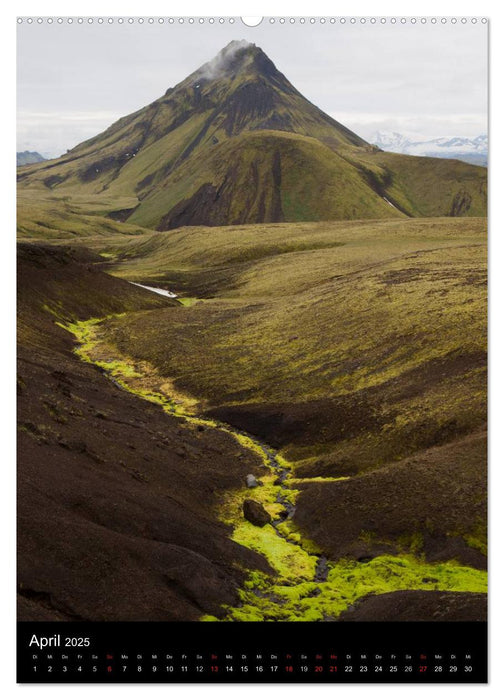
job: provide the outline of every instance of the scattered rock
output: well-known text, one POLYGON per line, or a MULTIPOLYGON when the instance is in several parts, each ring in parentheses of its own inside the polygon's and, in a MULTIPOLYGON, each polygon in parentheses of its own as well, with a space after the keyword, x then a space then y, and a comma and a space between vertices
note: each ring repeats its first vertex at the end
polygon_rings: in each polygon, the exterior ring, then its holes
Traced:
POLYGON ((246 484, 248 488, 254 488, 258 486, 259 486, 259 482, 253 474, 248 474, 246 477, 246 484))
POLYGON ((136 480, 142 482, 148 482, 149 480, 147 476, 143 473, 136 469, 135 469, 131 471, 131 476, 136 480))
POLYGON ((58 440, 58 444, 68 450, 77 452, 82 454, 87 452, 87 447, 85 442, 76 440, 67 440, 62 438, 58 440))
POLYGON ((271 517, 264 507, 258 502, 252 499, 245 499, 243 503, 243 513, 245 518, 255 526, 262 527, 271 522, 271 517))

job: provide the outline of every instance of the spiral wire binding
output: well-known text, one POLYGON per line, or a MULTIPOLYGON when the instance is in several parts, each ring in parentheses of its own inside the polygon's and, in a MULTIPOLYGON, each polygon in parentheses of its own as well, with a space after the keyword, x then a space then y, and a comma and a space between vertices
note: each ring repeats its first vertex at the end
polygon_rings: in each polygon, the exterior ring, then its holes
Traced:
MULTIPOLYGON (((369 24, 373 25, 396 24, 444 24, 488 24, 488 18, 484 17, 333 17, 283 17, 264 17, 258 26, 264 23, 275 24, 334 24, 369 24)), ((171 25, 180 24, 208 24, 212 25, 233 24, 243 21, 239 17, 88 17, 17 17, 17 24, 54 24, 109 24, 167 24, 171 25)), ((248 27, 252 29, 256 27, 243 23, 248 27)))

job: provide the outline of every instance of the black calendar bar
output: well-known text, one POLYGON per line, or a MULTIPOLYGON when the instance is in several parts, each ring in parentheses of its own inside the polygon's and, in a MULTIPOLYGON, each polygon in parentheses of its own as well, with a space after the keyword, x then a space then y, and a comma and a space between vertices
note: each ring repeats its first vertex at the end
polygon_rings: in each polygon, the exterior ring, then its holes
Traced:
POLYGON ((18 683, 105 683, 236 682, 404 683, 485 683, 487 679, 487 624, 482 622, 382 623, 351 622, 347 623, 153 623, 132 622, 95 623, 65 622, 59 623, 19 622, 18 627, 18 683))

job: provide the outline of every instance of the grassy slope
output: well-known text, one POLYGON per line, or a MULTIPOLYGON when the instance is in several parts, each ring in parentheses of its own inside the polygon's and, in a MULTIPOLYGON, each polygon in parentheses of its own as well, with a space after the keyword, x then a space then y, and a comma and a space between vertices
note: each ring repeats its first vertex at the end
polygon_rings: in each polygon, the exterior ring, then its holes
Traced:
POLYGON ((142 202, 130 220, 154 228, 169 228, 163 216, 182 202, 190 203, 190 218, 183 223, 211 223, 215 224, 254 223, 279 220, 293 221, 365 218, 389 218, 394 215, 401 216, 370 188, 366 181, 354 167, 318 140, 304 136, 272 131, 259 131, 240 135, 215 146, 207 154, 203 162, 201 152, 197 151, 142 202), (204 185, 212 185, 220 195, 210 202, 197 192, 204 185), (273 204, 277 195, 279 200, 278 207, 273 204))
MULTIPOLYGON (((462 449, 459 442, 481 431, 486 421, 485 219, 442 219, 264 225, 216 228, 196 227, 145 237, 115 250, 114 274, 131 279, 154 281, 211 297, 192 306, 132 315, 108 323, 108 338, 127 354, 152 362, 181 389, 194 394, 209 413, 244 428, 283 450, 301 477, 338 477, 357 473, 371 476, 361 518, 354 521, 358 530, 345 542, 348 554, 367 547, 361 532, 387 529, 375 514, 392 503, 407 504, 394 492, 421 492, 434 506, 416 519, 410 506, 402 508, 403 521, 387 533, 385 544, 419 540, 430 555, 446 553, 471 563, 484 543, 484 436, 462 449), (463 514, 465 501, 470 493, 481 495, 467 510, 467 518, 447 518, 448 510, 438 501, 441 493, 463 514), (413 472, 404 460, 416 458, 425 454, 420 470, 422 485, 411 481, 413 472), (392 481, 382 480, 383 469, 392 481), (437 478, 427 478, 429 468, 437 478), (460 479, 453 481, 454 468, 460 479)), ((301 498, 298 513, 304 531, 323 544, 323 521, 317 530, 317 518, 302 515, 310 507, 327 514, 330 483, 312 483, 301 498)), ((340 489, 359 488, 358 480, 330 486, 340 497, 340 489)), ((336 524, 328 517, 329 539, 336 524)))
MULTIPOLYGON (((134 354, 143 354, 213 407, 234 404, 252 405, 314 402, 330 398, 358 410, 363 430, 345 445, 331 426, 287 440, 297 457, 313 452, 315 441, 319 452, 328 453, 334 445, 352 462, 359 454, 360 468, 382 462, 384 448, 400 435, 400 443, 421 420, 432 439, 448 423, 455 432, 479 423, 484 415, 484 387, 482 383, 485 349, 485 244, 483 220, 446 220, 324 225, 297 225, 288 237, 284 226, 213 230, 196 229, 165 234, 128 250, 141 256, 116 265, 115 274, 152 281, 152 270, 163 270, 163 278, 190 278, 206 263, 207 278, 226 268, 221 281, 227 284, 214 300, 188 308, 182 315, 169 309, 150 321, 149 316, 129 320, 121 342, 134 354)), ((335 404, 329 418, 333 425, 335 404)), ((398 457, 396 444, 391 451, 398 457)))
MULTIPOLYGON (((46 188, 38 186, 29 188, 22 187, 18 188, 17 203, 17 231, 19 240, 35 240, 46 241, 54 239, 62 243, 72 243, 79 239, 86 238, 86 245, 92 243, 90 239, 96 238, 100 240, 100 247, 109 238, 116 242, 119 237, 135 236, 146 233, 150 231, 139 226, 115 221, 107 216, 109 213, 132 206, 132 199, 128 197, 112 197, 106 194, 101 196, 87 195, 79 191, 74 193, 71 197, 56 193, 52 194, 46 188)), ((137 203, 135 198, 133 205, 137 203)))
MULTIPOLYGON (((486 169, 456 161, 367 152, 362 148, 341 145, 337 153, 321 141, 307 136, 277 131, 248 132, 216 143, 199 144, 190 155, 177 165, 177 160, 194 139, 205 115, 200 120, 185 124, 151 144, 146 143, 134 158, 97 180, 83 180, 75 164, 54 165, 49 173, 36 170, 20 183, 20 231, 27 232, 30 224, 40 228, 40 218, 26 220, 24 201, 34 199, 51 214, 72 210, 78 213, 84 199, 90 204, 95 197, 99 214, 124 210, 132 226, 164 229, 193 224, 221 225, 275 221, 310 221, 413 216, 484 216, 486 212, 486 169), (48 177, 56 176, 68 178, 61 184, 47 187, 48 177)), ((107 221, 97 223, 106 227, 107 221)))
MULTIPOLYGON (((129 241, 117 237, 106 249, 107 254, 116 259, 111 271, 114 275, 140 281, 160 281, 178 278, 180 284, 203 272, 213 296, 234 297, 295 294, 338 274, 347 274, 376 264, 397 254, 413 253, 417 250, 451 246, 460 239, 480 238, 484 234, 486 223, 483 219, 462 220, 453 218, 435 219, 406 220, 285 223, 258 225, 240 225, 221 227, 187 227, 167 232, 152 233, 129 241), (214 290, 211 281, 214 274, 226 272, 227 277, 220 289, 214 290), (283 253, 304 252, 302 260, 309 260, 309 265, 297 264, 301 259, 283 253)), ((201 296, 207 296, 202 285, 201 296)))
POLYGON ((358 163, 374 172, 384 183, 384 192, 387 197, 409 215, 424 217, 435 216, 487 216, 487 169, 476 165, 467 168, 467 164, 459 160, 408 156, 393 153, 379 152, 373 153, 359 152, 358 163))

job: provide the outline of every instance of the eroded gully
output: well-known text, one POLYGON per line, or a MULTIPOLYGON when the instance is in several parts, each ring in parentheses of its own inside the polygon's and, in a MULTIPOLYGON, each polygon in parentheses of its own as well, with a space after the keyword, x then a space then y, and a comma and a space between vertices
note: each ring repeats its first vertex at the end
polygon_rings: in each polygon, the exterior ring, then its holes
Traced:
MULTIPOLYGON (((318 583, 327 581, 329 570, 327 558, 321 554, 316 554, 303 547, 303 542, 301 538, 294 539, 286 521, 292 520, 295 512, 295 496, 297 492, 288 482, 293 477, 290 465, 278 456, 278 452, 248 432, 240 430, 222 421, 207 419, 187 411, 180 400, 160 393, 159 389, 139 392, 131 383, 129 375, 118 370, 118 366, 127 366, 138 378, 140 366, 145 365, 123 356, 111 357, 109 345, 103 354, 100 326, 105 319, 92 319, 92 320, 70 324, 65 328, 73 333, 78 343, 77 353, 81 359, 96 366, 115 386, 144 400, 161 404, 165 412, 183 419, 193 424, 219 430, 234 437, 242 448, 249 450, 260 457, 264 467, 269 471, 269 476, 274 478, 275 489, 259 486, 241 492, 244 497, 256 498, 267 510, 269 505, 273 514, 270 524, 277 537, 293 548, 302 551, 304 555, 314 561, 313 576, 304 580, 318 583)), ((283 585, 297 585, 300 580, 293 577, 292 583, 284 579, 283 585)), ((275 562, 268 558, 271 565, 275 568, 275 562)), ((155 293, 164 292, 150 288, 155 293)))

